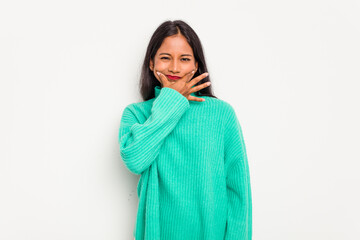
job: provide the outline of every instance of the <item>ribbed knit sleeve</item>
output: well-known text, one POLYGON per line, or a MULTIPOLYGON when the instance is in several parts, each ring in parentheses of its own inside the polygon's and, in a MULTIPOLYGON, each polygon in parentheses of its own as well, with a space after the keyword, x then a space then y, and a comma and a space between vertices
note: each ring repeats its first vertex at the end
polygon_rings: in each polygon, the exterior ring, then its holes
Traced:
POLYGON ((151 110, 151 114, 146 121, 142 123, 138 122, 137 118, 134 112, 132 105, 128 105, 124 110, 121 119, 119 134, 120 154, 127 168, 134 174, 140 174, 151 165, 159 153, 160 148, 166 137, 174 128, 181 117, 189 107, 189 102, 187 98, 177 91, 171 88, 163 87, 153 103, 151 110))
POLYGON ((225 240, 252 240, 252 201, 250 181, 250 176, 248 163, 246 149, 241 127, 235 112, 232 106, 228 105, 230 109, 225 127, 224 138, 225 164, 227 171, 226 179, 227 189, 228 205, 227 224, 225 236, 225 240))

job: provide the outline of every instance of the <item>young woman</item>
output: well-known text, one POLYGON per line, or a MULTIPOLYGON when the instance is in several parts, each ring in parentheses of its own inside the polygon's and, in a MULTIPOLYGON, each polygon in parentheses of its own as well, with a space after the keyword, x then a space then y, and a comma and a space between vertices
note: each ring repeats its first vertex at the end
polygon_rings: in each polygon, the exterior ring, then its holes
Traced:
POLYGON ((127 169, 133 173, 141 176, 136 189, 139 201, 136 224, 133 233, 136 240, 148 239, 155 240, 186 240, 190 239, 203 240, 248 240, 252 238, 252 203, 249 168, 244 140, 239 122, 233 107, 228 103, 215 97, 212 93, 204 55, 201 43, 196 33, 188 24, 180 20, 163 22, 156 30, 150 40, 142 68, 140 91, 144 101, 127 105, 124 110, 121 119, 119 133, 120 155, 127 169))

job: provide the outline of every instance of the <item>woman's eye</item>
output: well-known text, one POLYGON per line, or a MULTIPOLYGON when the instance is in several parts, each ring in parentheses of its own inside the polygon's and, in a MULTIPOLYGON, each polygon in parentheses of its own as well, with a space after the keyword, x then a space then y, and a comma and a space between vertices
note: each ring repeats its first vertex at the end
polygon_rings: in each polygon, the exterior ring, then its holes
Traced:
MULTIPOLYGON (((186 61, 190 61, 192 59, 186 58, 181 58, 184 59, 186 61)), ((162 57, 159 59, 170 59, 167 57, 162 57)))

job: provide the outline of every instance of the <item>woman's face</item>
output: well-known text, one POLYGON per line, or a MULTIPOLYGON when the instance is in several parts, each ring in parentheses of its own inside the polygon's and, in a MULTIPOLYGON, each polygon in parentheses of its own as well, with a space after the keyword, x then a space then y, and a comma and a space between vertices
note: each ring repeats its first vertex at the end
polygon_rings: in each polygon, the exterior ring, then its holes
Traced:
POLYGON ((166 37, 154 57, 154 61, 150 58, 150 69, 153 71, 154 75, 158 80, 161 83, 159 76, 155 73, 158 71, 162 73, 167 77, 170 82, 177 81, 169 78, 169 74, 171 76, 182 77, 193 70, 196 72, 198 65, 194 58, 193 51, 191 47, 184 36, 178 34, 172 36, 166 37))

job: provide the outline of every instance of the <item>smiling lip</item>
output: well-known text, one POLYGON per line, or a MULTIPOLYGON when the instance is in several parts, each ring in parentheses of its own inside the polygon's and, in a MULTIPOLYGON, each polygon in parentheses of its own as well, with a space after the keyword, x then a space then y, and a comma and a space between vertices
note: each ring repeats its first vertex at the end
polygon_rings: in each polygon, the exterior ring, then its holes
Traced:
POLYGON ((166 75, 169 79, 176 80, 182 78, 180 77, 170 75, 166 75))

